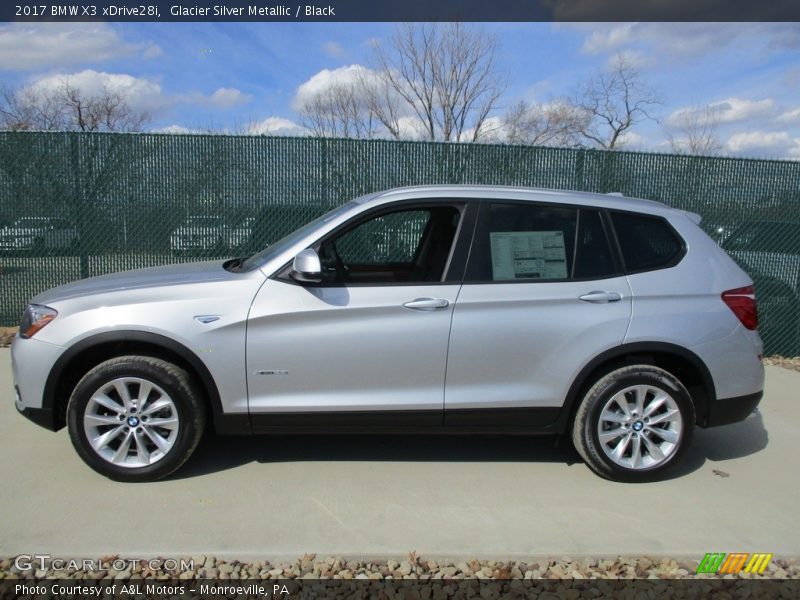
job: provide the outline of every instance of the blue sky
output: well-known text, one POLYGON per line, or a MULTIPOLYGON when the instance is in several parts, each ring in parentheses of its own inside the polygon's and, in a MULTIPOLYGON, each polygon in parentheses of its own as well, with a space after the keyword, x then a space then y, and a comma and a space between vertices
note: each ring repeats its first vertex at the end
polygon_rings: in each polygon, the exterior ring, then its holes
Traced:
MULTIPOLYGON (((87 87, 121 87, 128 91, 132 100, 153 114, 152 129, 186 130, 223 129, 295 134, 299 131, 293 105, 298 93, 330 80, 350 65, 367 65, 372 43, 388 38, 395 26, 387 23, 133 23, 25 24, 0 25, 0 82, 16 86, 45 85, 65 76, 87 87)), ((713 104, 718 115, 723 154, 800 159, 800 24, 635 24, 488 23, 475 25, 498 36, 500 68, 507 72, 509 84, 502 103, 504 107, 520 99, 542 102, 573 93, 579 85, 621 52, 633 62, 663 102, 657 110, 659 121, 641 123, 626 140, 627 149, 666 151, 664 130, 683 111, 713 104)))

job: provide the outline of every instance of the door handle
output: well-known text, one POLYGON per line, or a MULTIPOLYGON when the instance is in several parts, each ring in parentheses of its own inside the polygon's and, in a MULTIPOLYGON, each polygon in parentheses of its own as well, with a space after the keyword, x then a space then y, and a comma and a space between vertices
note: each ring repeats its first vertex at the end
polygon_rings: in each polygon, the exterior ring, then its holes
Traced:
POLYGON ((425 297, 427 298, 418 298, 404 303, 403 306, 409 309, 424 311, 430 311, 442 309, 449 306, 449 301, 445 299, 431 298, 425 297))
POLYGON ((602 291, 592 291, 579 297, 580 300, 592 303, 604 303, 621 301, 622 295, 616 292, 602 291))

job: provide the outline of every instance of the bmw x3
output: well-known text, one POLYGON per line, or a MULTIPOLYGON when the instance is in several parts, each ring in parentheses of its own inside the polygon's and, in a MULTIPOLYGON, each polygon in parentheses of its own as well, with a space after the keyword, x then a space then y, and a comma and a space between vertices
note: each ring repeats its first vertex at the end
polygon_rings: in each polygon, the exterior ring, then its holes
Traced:
POLYGON ((11 349, 17 410, 54 432, 66 426, 77 453, 91 468, 115 480, 146 481, 170 475, 190 457, 206 428, 223 434, 317 432, 566 434, 591 470, 612 480, 639 481, 660 478, 680 461, 696 428, 721 425, 746 419, 762 398, 764 374, 752 279, 698 226, 701 217, 654 202, 609 195, 505 187, 431 186, 399 189, 367 195, 340 206, 251 257, 158 267, 91 278, 48 290, 30 301, 11 349))

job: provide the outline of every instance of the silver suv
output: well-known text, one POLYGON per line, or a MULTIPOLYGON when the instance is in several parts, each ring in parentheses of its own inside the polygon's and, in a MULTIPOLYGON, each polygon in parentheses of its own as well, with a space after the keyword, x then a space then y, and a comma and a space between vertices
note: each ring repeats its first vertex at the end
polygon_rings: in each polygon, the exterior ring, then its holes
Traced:
POLYGON ((207 426, 220 433, 355 432, 447 432, 569 435, 588 466, 603 477, 631 482, 657 478, 680 460, 695 428, 741 421, 757 407, 763 388, 762 346, 751 279, 698 227, 699 217, 655 202, 605 195, 504 187, 432 186, 400 189, 363 196, 322 216, 250 258, 175 265, 92 278, 50 290, 32 299, 11 350, 18 411, 53 431, 66 426, 78 454, 95 470, 116 480, 141 481, 165 477, 188 460, 207 426))

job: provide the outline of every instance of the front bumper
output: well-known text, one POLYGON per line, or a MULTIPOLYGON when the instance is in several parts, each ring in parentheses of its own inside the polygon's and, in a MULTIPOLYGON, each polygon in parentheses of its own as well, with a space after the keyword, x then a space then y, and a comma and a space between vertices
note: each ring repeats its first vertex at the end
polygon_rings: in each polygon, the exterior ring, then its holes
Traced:
POLYGON ((58 429, 55 424, 55 419, 54 410, 51 408, 37 408, 23 407, 17 402, 16 407, 19 413, 38 425, 52 431, 57 431, 58 429))
POLYGON ((741 421, 748 417, 757 407, 763 396, 763 390, 752 394, 730 398, 713 400, 710 402, 706 427, 712 427, 719 426, 733 423, 741 421))
POLYGON ((18 412, 38 424, 50 430, 56 430, 54 407, 45 405, 44 400, 44 390, 47 377, 53 365, 64 349, 60 346, 36 339, 22 339, 17 335, 12 342, 11 349, 12 375, 15 394, 15 405, 18 412))

